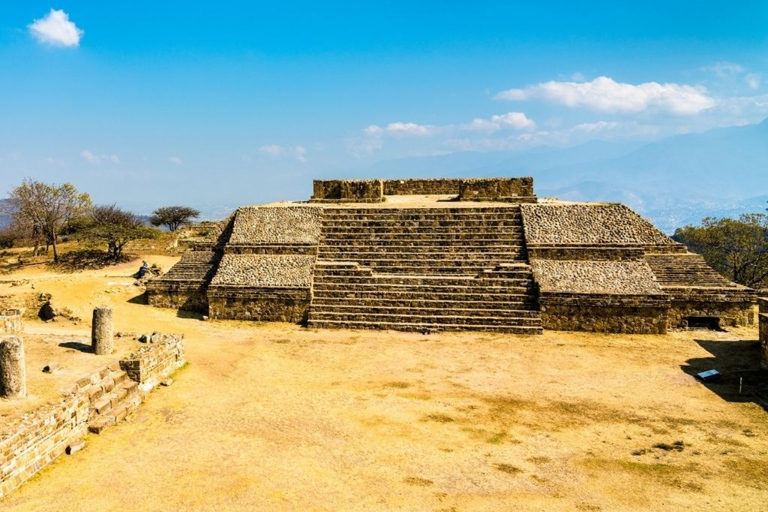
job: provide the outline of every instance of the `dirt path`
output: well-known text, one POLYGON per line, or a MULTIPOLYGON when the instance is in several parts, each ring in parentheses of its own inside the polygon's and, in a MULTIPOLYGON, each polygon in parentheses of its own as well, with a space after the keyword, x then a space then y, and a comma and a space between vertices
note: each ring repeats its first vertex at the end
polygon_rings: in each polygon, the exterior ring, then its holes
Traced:
MULTIPOLYGON (((39 510, 443 510, 761 510, 768 504, 768 425, 766 412, 755 403, 727 401, 693 379, 690 368, 713 363, 712 350, 745 358, 757 353, 755 329, 742 329, 729 333, 689 332, 660 336, 615 336, 557 333, 534 337, 466 334, 427 335, 360 331, 314 331, 286 325, 202 321, 130 302, 133 290, 103 293, 112 277, 84 275, 75 279, 46 281, 51 293, 72 299, 68 307, 89 309, 94 296, 116 308, 117 330, 185 332, 190 365, 176 376, 174 385, 154 392, 132 420, 88 439, 86 450, 57 462, 0 503, 2 511, 39 510)), ((34 331, 87 331, 87 325, 29 323, 34 331)))

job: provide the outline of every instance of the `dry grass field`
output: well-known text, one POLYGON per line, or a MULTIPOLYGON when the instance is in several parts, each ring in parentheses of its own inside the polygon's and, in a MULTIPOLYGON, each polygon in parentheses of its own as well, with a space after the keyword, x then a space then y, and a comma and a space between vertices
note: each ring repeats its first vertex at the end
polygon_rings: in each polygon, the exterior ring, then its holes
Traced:
MULTIPOLYGON (((87 440, 85 450, 61 459, 0 502, 1 511, 216 510, 600 511, 669 510, 746 511, 768 510, 768 419, 759 380, 757 330, 749 327, 726 332, 682 331, 659 337, 552 332, 534 337, 456 333, 430 334, 360 331, 312 331, 292 325, 202 321, 198 316, 142 306, 130 275, 139 266, 135 263, 62 275, 37 266, 0 277, 0 295, 50 292, 56 305, 69 308, 83 321, 26 322, 29 375, 33 401, 55 396, 57 385, 41 381, 40 364, 61 360, 64 377, 105 363, 78 348, 77 343, 88 343, 90 310, 100 304, 115 308, 116 331, 185 333, 189 365, 177 374, 173 386, 156 390, 132 419, 87 440), (703 385, 692 374, 714 367, 726 373, 723 382, 703 385), (738 377, 745 379, 743 392, 738 394, 738 377)), ((145 256, 167 269, 174 262, 173 256, 145 256)), ((0 414, 25 404, 0 402, 0 414)), ((122 337, 118 349, 129 351, 135 342, 122 337)))

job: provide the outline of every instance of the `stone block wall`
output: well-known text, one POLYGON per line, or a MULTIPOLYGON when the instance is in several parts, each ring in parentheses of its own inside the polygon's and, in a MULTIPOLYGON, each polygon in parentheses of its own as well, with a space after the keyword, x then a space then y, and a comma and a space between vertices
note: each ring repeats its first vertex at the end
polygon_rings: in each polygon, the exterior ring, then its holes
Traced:
POLYGON ((147 282, 147 300, 149 305, 164 308, 171 308, 197 312, 203 314, 208 313, 208 301, 205 283, 195 282, 189 282, 177 281, 179 282, 157 280, 147 282))
POLYGON ((121 360, 119 364, 121 369, 126 372, 131 380, 139 383, 141 390, 146 393, 168 378, 177 370, 186 364, 184 335, 163 335, 161 341, 146 345, 126 358, 121 360))
POLYGON ((487 178, 465 179, 460 181, 458 197, 460 201, 480 201, 509 200, 517 202, 535 203, 536 199, 533 188, 533 178, 527 177, 522 178, 487 178))
POLYGON ((312 201, 323 202, 356 202, 371 203, 380 202, 383 195, 453 195, 463 201, 482 201, 513 200, 517 202, 536 202, 533 187, 533 177, 519 178, 416 179, 390 180, 315 180, 312 201))
POLYGON ((665 334, 667 330, 667 317, 668 305, 661 301, 654 304, 642 303, 635 304, 609 296, 598 299, 594 297, 561 296, 549 298, 541 297, 540 302, 542 324, 545 329, 568 331, 584 331, 606 333, 645 334, 665 334))
POLYGON ((0 311, 0 334, 16 334, 22 332, 23 328, 22 319, 24 310, 20 309, 9 309, 0 311))
MULTIPOLYGON (((99 402, 104 400, 106 391, 115 389, 115 376, 120 370, 124 363, 133 369, 128 374, 131 380, 122 386, 120 393, 126 400, 135 400, 128 390, 138 387, 146 393, 158 382, 164 380, 184 363, 184 337, 170 336, 161 342, 145 347, 125 361, 113 364, 77 381, 58 402, 44 405, 32 413, 25 414, 0 426, 0 499, 11 492, 63 454, 72 446, 83 442, 90 427, 98 423, 103 429, 104 419, 98 415, 99 402)), ((120 410, 118 418, 124 418, 129 408, 124 404, 120 410)), ((141 398, 136 398, 136 406, 141 398)))
POLYGON ((461 179, 428 179, 384 180, 384 195, 458 195, 460 191, 461 179))
POLYGON ((295 323, 305 323, 311 301, 311 292, 309 288, 287 288, 283 289, 275 288, 217 288, 209 289, 209 314, 211 319, 225 319, 286 322, 295 323))
POLYGON ((383 181, 379 179, 373 179, 369 180, 315 180, 312 201, 325 202, 349 202, 372 203, 381 202, 383 194, 383 181))

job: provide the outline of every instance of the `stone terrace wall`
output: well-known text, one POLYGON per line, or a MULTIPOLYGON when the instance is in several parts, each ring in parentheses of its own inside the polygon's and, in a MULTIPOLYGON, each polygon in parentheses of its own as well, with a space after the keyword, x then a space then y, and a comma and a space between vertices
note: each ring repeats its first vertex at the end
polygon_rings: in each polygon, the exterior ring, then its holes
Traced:
MULTIPOLYGON (((101 384, 109 380, 113 386, 112 375, 120 369, 116 363, 78 381, 58 403, 44 405, 35 412, 23 415, 17 420, 2 424, 0 432, 0 497, 8 494, 64 453, 72 446, 83 441, 91 423, 102 419, 97 417, 94 405, 102 397, 106 384, 101 384)), ((152 388, 151 384, 163 380, 184 363, 184 337, 171 336, 162 342, 142 348, 137 355, 132 356, 126 361, 132 368, 138 365, 138 370, 128 376, 147 392, 152 388)))
POLYGON ((0 334, 16 334, 22 332, 23 328, 22 320, 23 310, 19 309, 9 309, 0 311, 0 334))
POLYGON ((758 300, 759 304, 759 337, 761 344, 761 366, 768 371, 768 298, 761 298, 758 300))
POLYGON ((229 319, 290 322, 299 323, 305 321, 311 298, 311 288, 315 257, 306 255, 258 254, 225 254, 208 291, 209 311, 210 317, 214 319, 229 319))
POLYGON ((374 179, 370 180, 315 180, 313 184, 314 190, 312 200, 320 202, 349 202, 372 203, 380 202, 383 194, 383 182, 379 179, 374 179))
POLYGON ((476 178, 454 179, 428 179, 376 180, 315 180, 312 201, 323 202, 366 202, 371 203, 380 202, 383 195, 452 195, 463 201, 488 200, 511 200, 523 202, 535 202, 532 177, 521 178, 476 178))
POLYGON ((460 201, 493 201, 504 200, 518 202, 535 203, 536 199, 533 188, 533 178, 529 177, 522 178, 485 178, 465 179, 460 181, 458 197, 460 201))
POLYGON ((651 224, 624 205, 616 204, 522 204, 521 209, 523 215, 527 246, 620 246, 624 245, 639 246, 680 246, 651 224))
POLYGON ((543 328, 556 330, 646 334, 662 334, 666 332, 667 313, 669 300, 655 281, 648 265, 642 261, 588 261, 530 260, 535 279, 539 286, 539 300, 543 328))
POLYGON ((287 245, 317 245, 320 234, 322 207, 309 205, 291 206, 242 207, 237 210, 231 235, 224 252, 232 252, 232 246, 287 245))

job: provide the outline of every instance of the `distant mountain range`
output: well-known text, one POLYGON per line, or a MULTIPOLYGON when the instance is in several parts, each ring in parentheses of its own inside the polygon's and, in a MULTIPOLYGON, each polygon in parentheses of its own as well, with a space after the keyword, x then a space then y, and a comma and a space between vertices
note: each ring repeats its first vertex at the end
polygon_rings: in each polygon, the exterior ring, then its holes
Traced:
POLYGON ((442 177, 534 176, 536 193, 541 197, 554 196, 564 200, 618 202, 626 204, 650 219, 664 231, 670 233, 680 226, 699 223, 706 216, 737 216, 741 213, 766 211, 768 197, 768 119, 759 124, 710 130, 704 133, 675 136, 651 143, 617 143, 594 141, 568 148, 539 147, 531 150, 484 153, 464 152, 438 156, 402 159, 380 162, 354 174, 387 178, 416 177, 442 177))
MULTIPOLYGON (((699 223, 703 217, 736 217, 742 213, 764 213, 768 205, 768 119, 759 124, 710 130, 703 133, 675 136, 651 143, 621 143, 594 141, 567 148, 540 147, 524 151, 476 152, 461 152, 438 156, 389 160, 333 177, 375 177, 380 178, 534 176, 536 195, 578 201, 619 202, 627 205, 648 218, 658 227, 670 234, 678 227, 699 223)), ((235 207, 223 205, 192 205, 202 211, 201 219, 218 219, 226 217, 235 207)), ((0 230, 11 221, 1 210, 4 200, 0 198, 0 230)))

